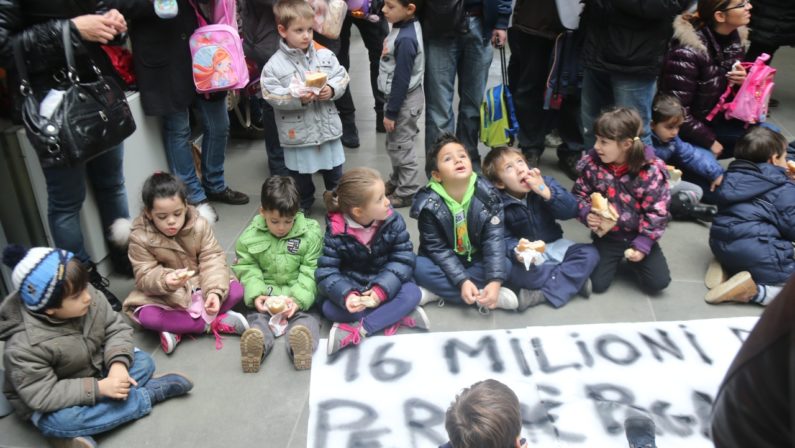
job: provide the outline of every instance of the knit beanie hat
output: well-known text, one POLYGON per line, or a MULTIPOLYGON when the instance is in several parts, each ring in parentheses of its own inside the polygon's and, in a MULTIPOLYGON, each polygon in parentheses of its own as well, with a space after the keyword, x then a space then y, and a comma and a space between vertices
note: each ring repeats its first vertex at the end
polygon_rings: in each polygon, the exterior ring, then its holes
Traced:
POLYGON ((32 311, 40 311, 47 308, 61 297, 67 263, 75 256, 70 251, 45 247, 36 247, 28 250, 18 245, 8 245, 3 252, 3 262, 13 269, 12 276, 12 284, 18 291, 25 307, 32 311))

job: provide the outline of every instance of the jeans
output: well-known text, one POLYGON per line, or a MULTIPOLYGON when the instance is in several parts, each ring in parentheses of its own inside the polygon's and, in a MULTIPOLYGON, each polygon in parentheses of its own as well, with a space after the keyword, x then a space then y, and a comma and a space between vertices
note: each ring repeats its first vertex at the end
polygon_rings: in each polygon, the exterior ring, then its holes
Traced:
POLYGON ((611 106, 624 107, 632 107, 639 113, 643 123, 643 130, 641 138, 646 145, 651 146, 650 129, 651 109, 654 96, 656 92, 656 76, 649 76, 627 75, 619 73, 604 72, 586 68, 584 74, 582 93, 582 120, 585 148, 592 148, 594 144, 593 125, 596 120, 603 110, 611 106))
POLYGON ((64 166, 45 168, 43 172, 46 180, 48 198, 48 222, 55 247, 73 252, 80 261, 86 263, 90 261, 90 257, 85 248, 79 214, 86 196, 86 177, 90 183, 95 194, 103 229, 106 234, 112 223, 119 218, 129 218, 128 204, 123 172, 123 162, 124 154, 122 144, 83 164, 69 167, 64 166))
MULTIPOLYGON (((459 304, 465 304, 461 296, 461 291, 460 286, 453 284, 448 278, 442 269, 429 258, 422 256, 417 256, 414 274, 416 282, 418 285, 427 289, 449 302, 459 304)), ((489 279, 485 279, 484 264, 483 260, 477 260, 465 269, 468 279, 472 281, 477 287, 481 289, 485 287, 489 279)), ((504 269, 507 273, 511 273, 511 260, 506 257, 503 260, 505 264, 504 269)))
POLYGON ((267 153, 269 170, 271 176, 285 176, 289 175, 289 171, 286 167, 284 160, 284 152, 279 139, 278 132, 278 128, 276 127, 274 110, 270 104, 264 99, 258 98, 257 101, 260 105, 265 136, 265 144, 267 153))
MULTIPOLYGON (((143 351, 137 350, 134 354, 133 364, 129 367, 129 375, 136 380, 139 386, 131 386, 127 400, 118 400, 107 398, 98 398, 93 406, 73 406, 47 413, 35 412, 31 418, 32 422, 42 433, 45 437, 68 438, 93 435, 105 432, 130 421, 143 417, 151 412, 152 406, 149 394, 142 388, 151 378, 155 370, 155 365, 152 357, 143 351)), ((106 370, 103 375, 107 374, 106 370)))
POLYGON ((480 122, 480 108, 486 86, 489 68, 493 57, 493 51, 488 38, 483 36, 481 17, 466 17, 468 33, 450 37, 437 37, 425 39, 425 72, 424 83, 426 107, 425 128, 425 144, 426 154, 430 151, 434 142, 442 133, 455 131, 457 137, 468 151, 475 170, 479 170, 480 160, 478 149, 480 122), (458 79, 459 106, 457 126, 454 120, 453 104, 456 75, 458 79))
POLYGON ((163 116, 163 137, 170 170, 187 185, 188 192, 188 201, 194 204, 208 199, 205 192, 218 193, 225 191, 227 187, 224 178, 224 167, 225 151, 229 130, 229 119, 225 99, 206 100, 203 96, 197 96, 196 104, 204 131, 202 142, 201 164, 202 178, 200 182, 195 171, 190 140, 191 134, 188 108, 183 111, 163 116))
POLYGON ((374 334, 398 322, 413 311, 419 304, 421 297, 421 292, 415 283, 410 282, 403 284, 397 294, 393 298, 381 303, 377 308, 368 308, 358 313, 351 313, 346 309, 342 308, 330 300, 324 300, 322 306, 322 313, 329 321, 346 323, 360 321, 369 335, 374 334))
MULTIPOLYGON (((300 173, 296 171, 288 170, 291 177, 295 179, 301 198, 301 209, 306 212, 310 209, 314 201, 315 186, 312 178, 313 174, 307 173, 300 173)), ((333 191, 338 185, 343 173, 343 165, 339 165, 328 170, 323 170, 317 171, 323 175, 325 191, 333 191)))

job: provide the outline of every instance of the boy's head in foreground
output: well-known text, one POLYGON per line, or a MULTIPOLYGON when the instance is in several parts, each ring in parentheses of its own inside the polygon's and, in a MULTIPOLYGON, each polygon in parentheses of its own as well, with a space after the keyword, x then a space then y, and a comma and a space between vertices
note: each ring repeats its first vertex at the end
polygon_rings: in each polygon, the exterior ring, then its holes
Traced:
POLYGON ((485 157, 483 163, 483 172, 486 177, 496 188, 506 191, 513 196, 518 197, 523 197, 532 190, 530 185, 527 181, 527 177, 531 169, 527 164, 526 158, 519 149, 511 147, 495 147, 485 157))
POLYGON ((280 0, 275 4, 273 9, 279 35, 283 38, 289 47, 306 51, 311 44, 313 39, 313 22, 315 15, 313 8, 304 0, 280 0))
POLYGON ((300 208, 300 196, 294 179, 288 176, 271 176, 263 183, 261 191, 261 206, 259 212, 264 220, 269 232, 278 238, 282 238, 289 234, 293 226, 297 214, 300 208))
POLYGON ((746 133, 735 145, 734 154, 735 158, 739 160, 746 160, 755 163, 768 163, 782 167, 787 169, 786 156, 787 141, 783 135, 770 129, 758 125, 746 133))
POLYGON ((519 402, 515 393, 503 383, 492 379, 488 379, 474 384, 461 392, 447 410, 445 420, 445 425, 452 448, 496 448, 521 447, 520 435, 522 427, 522 422, 519 402))
POLYGON ((448 133, 444 133, 432 144, 431 151, 427 154, 426 165, 426 170, 431 173, 432 179, 444 185, 452 183, 464 182, 468 182, 472 173, 472 164, 467 150, 455 136, 448 133))

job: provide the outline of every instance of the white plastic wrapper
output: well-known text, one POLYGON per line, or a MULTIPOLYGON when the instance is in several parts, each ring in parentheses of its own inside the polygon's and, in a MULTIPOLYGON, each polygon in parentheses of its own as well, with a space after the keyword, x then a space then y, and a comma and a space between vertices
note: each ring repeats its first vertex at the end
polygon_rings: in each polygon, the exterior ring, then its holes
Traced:
POLYGON ((289 311, 289 309, 282 312, 271 316, 269 323, 270 328, 273 333, 274 337, 278 337, 285 333, 288 323, 287 315, 289 311))
POLYGON ((527 271, 530 269, 530 266, 542 264, 544 262, 543 253, 537 251, 533 249, 529 249, 520 251, 517 246, 514 250, 516 254, 520 256, 527 271))
POLYGON ((307 87, 296 73, 291 80, 290 84, 288 88, 292 97, 298 98, 307 93, 312 93, 318 95, 323 88, 307 87))

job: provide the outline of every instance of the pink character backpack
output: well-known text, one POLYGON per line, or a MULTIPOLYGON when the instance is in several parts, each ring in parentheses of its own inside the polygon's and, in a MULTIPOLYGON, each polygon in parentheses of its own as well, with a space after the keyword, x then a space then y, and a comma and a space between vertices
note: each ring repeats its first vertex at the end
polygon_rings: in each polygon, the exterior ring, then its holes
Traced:
POLYGON ((769 99, 772 93, 776 69, 769 67, 766 63, 770 58, 769 54, 763 53, 752 63, 743 62, 742 66, 746 69, 747 75, 745 80, 739 88, 731 101, 727 103, 727 99, 733 90, 733 86, 729 85, 715 106, 705 118, 710 121, 723 110, 725 118, 740 120, 748 124, 757 124, 765 121, 767 117, 769 99))
POLYGON ((194 0, 189 0, 195 11, 200 25, 191 36, 189 42, 193 65, 193 79, 198 93, 207 93, 245 88, 250 80, 241 41, 237 29, 234 0, 216 0, 214 11, 213 24, 208 24, 196 6, 194 0))

